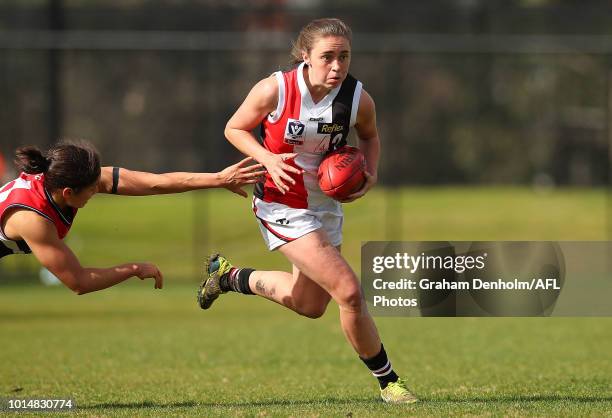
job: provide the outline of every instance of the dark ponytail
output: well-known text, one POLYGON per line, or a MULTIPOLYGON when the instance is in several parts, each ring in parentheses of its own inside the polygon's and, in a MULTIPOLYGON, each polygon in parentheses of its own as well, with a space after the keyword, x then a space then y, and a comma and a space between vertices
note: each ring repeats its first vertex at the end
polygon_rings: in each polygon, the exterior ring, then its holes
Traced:
POLYGON ((82 141, 63 141, 57 144, 44 155, 38 148, 31 146, 21 147, 16 150, 15 164, 18 170, 30 174, 45 173, 44 186, 50 192, 58 189, 71 188, 77 193, 82 189, 92 185, 98 181, 101 173, 100 160, 97 150, 88 142, 82 141))
POLYGON ((22 171, 30 174, 45 173, 49 168, 50 162, 36 146, 25 146, 17 149, 15 159, 14 161, 18 171, 22 171))

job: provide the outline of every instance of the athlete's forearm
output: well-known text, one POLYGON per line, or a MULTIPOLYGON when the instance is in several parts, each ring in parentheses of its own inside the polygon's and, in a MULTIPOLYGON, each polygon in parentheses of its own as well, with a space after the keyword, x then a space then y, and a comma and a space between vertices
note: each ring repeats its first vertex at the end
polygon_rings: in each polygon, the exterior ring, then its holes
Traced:
MULTIPOLYGON (((133 171, 122 168, 117 171, 117 177, 116 181, 117 185, 116 193, 123 195, 141 196, 161 194, 178 193, 207 188, 220 187, 224 186, 225 184, 220 173, 208 173, 176 172, 157 174, 147 172, 133 171)), ((115 180, 111 179, 111 174, 104 172, 112 170, 112 166, 103 168, 103 185, 100 189, 101 192, 112 193, 112 184, 115 180)))
POLYGON ((219 187, 223 186, 224 184, 219 173, 203 173, 181 172, 171 172, 157 175, 144 191, 146 191, 150 194, 157 194, 178 193, 201 189, 219 187))
POLYGON ((366 159, 367 166, 367 170, 370 174, 376 178, 377 174, 380 151, 380 141, 378 136, 372 138, 359 140, 359 149, 363 152, 366 159))
POLYGON ((73 290, 80 295, 106 289, 124 281, 132 277, 136 277, 140 267, 136 264, 128 264, 130 263, 107 268, 84 268, 83 273, 79 279, 77 288, 73 290))

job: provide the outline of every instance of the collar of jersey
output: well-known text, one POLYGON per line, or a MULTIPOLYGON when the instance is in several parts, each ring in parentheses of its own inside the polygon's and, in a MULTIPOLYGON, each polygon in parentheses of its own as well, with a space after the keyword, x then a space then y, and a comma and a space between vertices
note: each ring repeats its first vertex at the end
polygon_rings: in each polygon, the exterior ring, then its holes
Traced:
POLYGON ((44 191, 47 199, 58 214, 63 222, 69 227, 72 223, 72 217, 69 217, 59 208, 49 192, 44 187, 44 191))
POLYGON ((314 102, 304 79, 303 70, 305 65, 304 61, 298 66, 297 73, 298 86, 302 97, 302 102, 310 111, 315 116, 319 115, 332 104, 340 89, 342 84, 333 89, 322 99, 316 104, 314 102))

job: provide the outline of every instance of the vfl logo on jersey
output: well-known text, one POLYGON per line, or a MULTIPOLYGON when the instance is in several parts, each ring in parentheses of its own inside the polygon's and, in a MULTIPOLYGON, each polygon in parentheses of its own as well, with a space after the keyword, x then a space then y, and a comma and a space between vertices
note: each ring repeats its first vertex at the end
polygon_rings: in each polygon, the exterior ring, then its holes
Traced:
POLYGON ((305 125, 299 120, 292 119, 288 119, 284 136, 284 142, 291 145, 300 145, 304 144, 305 129, 305 125))
POLYGON ((344 130, 344 126, 336 123, 318 123, 317 129, 317 133, 322 134, 333 134, 341 132, 344 130))

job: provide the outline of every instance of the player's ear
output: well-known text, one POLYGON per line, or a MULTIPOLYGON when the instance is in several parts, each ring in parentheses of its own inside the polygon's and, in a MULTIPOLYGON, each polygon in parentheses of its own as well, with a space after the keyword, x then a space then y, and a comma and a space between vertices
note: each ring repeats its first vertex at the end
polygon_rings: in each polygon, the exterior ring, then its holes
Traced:
POLYGON ((75 194, 74 190, 71 188, 63 188, 62 191, 62 196, 64 199, 69 198, 75 194))
POLYGON ((302 58, 304 62, 308 65, 310 64, 309 61, 309 57, 307 51, 303 50, 302 51, 302 58))

